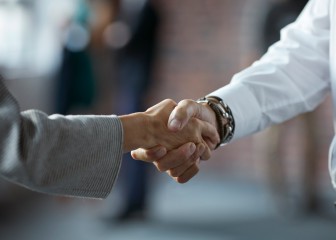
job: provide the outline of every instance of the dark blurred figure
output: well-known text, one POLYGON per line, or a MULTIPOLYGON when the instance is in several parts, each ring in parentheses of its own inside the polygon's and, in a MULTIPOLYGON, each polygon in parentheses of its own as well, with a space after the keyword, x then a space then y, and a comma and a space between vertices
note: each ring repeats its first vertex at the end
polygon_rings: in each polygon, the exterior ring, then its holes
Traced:
POLYGON ((84 113, 92 104, 94 100, 96 92, 96 81, 89 49, 90 37, 90 28, 89 20, 91 11, 89 3, 85 0, 80 0, 77 4, 76 12, 72 18, 66 19, 63 28, 64 36, 62 36, 63 44, 63 50, 61 62, 57 79, 56 103, 55 112, 65 115, 76 111, 76 113, 84 113))
MULTIPOLYGON (((317 149, 318 143, 317 131, 314 126, 316 126, 316 112, 307 113, 299 117, 299 120, 303 123, 304 131, 304 135, 301 139, 305 142, 304 163, 302 186, 302 199, 296 209, 300 209, 304 213, 315 213, 319 212, 318 185, 318 153, 317 149)), ((266 154, 269 161, 269 167, 268 171, 272 190, 277 197, 280 207, 288 210, 288 206, 289 188, 288 184, 286 181, 287 177, 284 168, 279 147, 281 139, 285 133, 285 128, 278 126, 272 127, 268 133, 265 149, 266 154)), ((307 3, 309 0, 286 0, 282 1, 274 2, 269 9, 265 19, 262 34, 263 50, 266 51, 268 47, 280 39, 280 30, 287 25, 294 21, 307 3)))
MULTIPOLYGON (((111 38, 109 42, 110 47, 114 49, 116 65, 117 89, 116 104, 115 106, 117 114, 124 114, 141 111, 147 108, 145 101, 148 89, 152 81, 152 75, 157 45, 157 34, 159 23, 159 17, 152 1, 125 1, 121 0, 114 3, 118 8, 118 12, 116 21, 110 25, 108 32, 111 38)), ((130 154, 125 154, 121 174, 124 194, 124 207, 116 218, 121 221, 136 218, 144 219, 146 215, 148 188, 148 177, 149 165, 132 159, 130 154)))

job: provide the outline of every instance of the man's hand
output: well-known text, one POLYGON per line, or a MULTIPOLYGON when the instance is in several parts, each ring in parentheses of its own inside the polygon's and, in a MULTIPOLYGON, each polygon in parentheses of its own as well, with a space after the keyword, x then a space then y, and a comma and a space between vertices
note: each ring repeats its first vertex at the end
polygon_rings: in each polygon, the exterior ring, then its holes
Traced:
POLYGON ((175 149, 183 144, 188 142, 192 142, 196 144, 196 145, 201 144, 206 148, 203 154, 207 160, 210 156, 211 152, 216 146, 219 141, 218 131, 217 131, 216 127, 205 121, 203 121, 197 118, 189 118, 187 122, 177 131, 172 131, 167 127, 168 120, 172 112, 177 105, 174 101, 168 99, 163 101, 148 109, 145 113, 147 117, 146 131, 148 133, 146 138, 147 140, 144 144, 151 147, 158 145, 164 146, 169 150, 175 149))

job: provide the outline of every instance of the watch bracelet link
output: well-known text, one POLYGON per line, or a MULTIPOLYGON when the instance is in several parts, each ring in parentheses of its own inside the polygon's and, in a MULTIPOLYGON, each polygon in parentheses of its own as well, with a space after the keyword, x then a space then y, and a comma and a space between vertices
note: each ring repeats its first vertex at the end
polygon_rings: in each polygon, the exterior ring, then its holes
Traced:
POLYGON ((196 102, 201 103, 207 103, 214 112, 215 113, 218 129, 218 133, 220 137, 220 141, 217 145, 215 149, 216 149, 220 146, 227 144, 233 137, 235 128, 235 124, 232 112, 228 105, 223 102, 219 97, 213 96, 207 96, 196 100, 196 102))
POLYGON ((223 138, 224 140, 225 134, 225 130, 223 126, 223 121, 220 109, 219 108, 214 102, 210 101, 209 100, 208 104, 212 109, 215 113, 217 123, 217 127, 220 139, 220 142, 216 145, 215 149, 217 149, 222 143, 223 138))

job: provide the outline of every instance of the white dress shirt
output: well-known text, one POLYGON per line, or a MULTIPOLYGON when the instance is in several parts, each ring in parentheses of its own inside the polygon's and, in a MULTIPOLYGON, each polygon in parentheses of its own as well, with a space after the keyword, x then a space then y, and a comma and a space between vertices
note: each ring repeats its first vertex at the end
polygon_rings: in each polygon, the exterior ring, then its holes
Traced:
MULTIPOLYGON (((269 126, 283 122, 299 114, 314 110, 326 98, 327 94, 331 92, 333 96, 333 106, 335 114, 336 98, 336 6, 335 0, 310 0, 296 21, 284 28, 281 32, 281 40, 270 47, 267 53, 250 67, 235 75, 230 84, 219 89, 210 94, 222 98, 230 107, 233 113, 236 125, 234 140, 264 129, 269 126)), ((334 140, 330 149, 329 169, 334 187, 336 187, 336 164, 334 147, 336 140, 334 140)), ((336 118, 334 113, 334 123, 336 118)))

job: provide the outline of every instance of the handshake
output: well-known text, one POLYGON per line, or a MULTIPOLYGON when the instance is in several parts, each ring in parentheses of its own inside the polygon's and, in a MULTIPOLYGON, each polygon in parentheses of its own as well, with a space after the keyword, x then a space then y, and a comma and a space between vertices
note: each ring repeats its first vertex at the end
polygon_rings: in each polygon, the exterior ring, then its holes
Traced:
POLYGON ((143 112, 120 116, 124 131, 123 148, 124 152, 131 152, 132 157, 137 160, 142 160, 148 162, 153 163, 160 172, 166 172, 176 181, 180 183, 184 183, 188 181, 199 172, 198 164, 200 160, 208 160, 211 156, 211 151, 214 150, 220 141, 217 126, 216 114, 208 104, 204 103, 198 103, 192 100, 184 100, 178 103, 178 104, 172 100, 166 99, 143 112))

